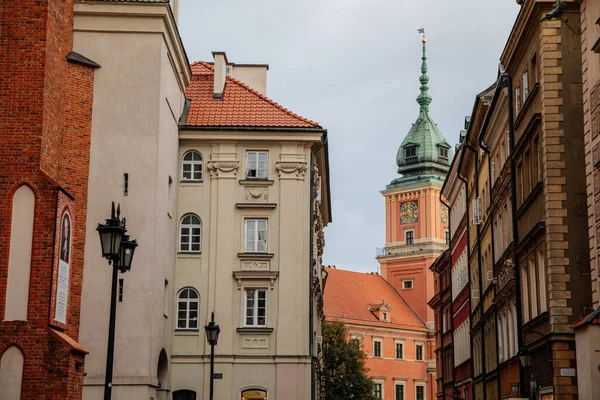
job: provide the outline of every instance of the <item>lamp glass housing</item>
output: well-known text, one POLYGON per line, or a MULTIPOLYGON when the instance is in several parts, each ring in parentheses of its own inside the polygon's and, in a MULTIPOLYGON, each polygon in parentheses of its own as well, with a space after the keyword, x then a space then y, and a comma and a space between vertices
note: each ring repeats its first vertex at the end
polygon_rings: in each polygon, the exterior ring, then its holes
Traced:
POLYGON ((122 240, 126 230, 125 228, 116 223, 111 220, 107 220, 107 224, 99 224, 97 228, 100 239, 102 251, 102 256, 110 260, 114 260, 118 258, 122 240))
POLYGON ((119 254, 119 266, 121 271, 125 272, 130 270, 135 249, 138 245, 136 240, 129 240, 129 236, 125 235, 121 242, 119 254))
POLYGON ((217 344, 220 331, 220 329, 219 325, 215 324, 212 320, 205 328, 208 343, 211 345, 215 345, 217 344))

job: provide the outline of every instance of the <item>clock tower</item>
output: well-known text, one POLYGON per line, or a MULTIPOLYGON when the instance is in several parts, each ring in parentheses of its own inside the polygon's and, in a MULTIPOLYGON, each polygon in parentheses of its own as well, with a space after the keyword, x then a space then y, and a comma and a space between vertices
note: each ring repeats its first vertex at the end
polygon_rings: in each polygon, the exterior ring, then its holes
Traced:
POLYGON ((447 248, 448 228, 448 209, 440 203, 440 192, 453 156, 453 149, 430 116, 429 108, 432 98, 429 93, 426 50, 426 40, 423 35, 422 44, 423 51, 420 81, 421 85, 417 102, 420 108, 418 117, 401 144, 397 153, 396 162, 400 176, 392 180, 381 193, 385 197, 386 217, 386 246, 377 250, 377 259, 381 268, 381 275, 391 283, 423 321, 433 328, 434 317, 433 310, 428 307, 427 302, 434 294, 434 277, 428 266, 447 248))

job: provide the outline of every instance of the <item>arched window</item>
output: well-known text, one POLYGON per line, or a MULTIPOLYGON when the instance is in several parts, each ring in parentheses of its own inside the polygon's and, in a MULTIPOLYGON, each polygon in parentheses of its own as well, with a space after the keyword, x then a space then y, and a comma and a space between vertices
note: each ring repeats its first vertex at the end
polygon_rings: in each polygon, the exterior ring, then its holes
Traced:
POLYGON ((203 181, 203 162, 202 157, 200 153, 196 151, 188 151, 184 156, 182 162, 182 181, 203 181))
POLYGON ((173 400, 196 400, 196 392, 189 390, 178 390, 174 392, 173 393, 173 400))
POLYGON ((178 297, 177 327, 177 329, 198 329, 198 316, 199 296, 197 291, 192 288, 184 288, 179 292, 178 297))
POLYGON ((196 215, 190 214, 185 214, 181 221, 180 228, 180 239, 179 252, 201 252, 201 220, 196 215))
POLYGON ((9 400, 17 400, 21 399, 21 393, 24 359, 23 354, 19 348, 15 346, 10 346, 2 355, 0 359, 0 386, 2 394, 2 399, 9 400))

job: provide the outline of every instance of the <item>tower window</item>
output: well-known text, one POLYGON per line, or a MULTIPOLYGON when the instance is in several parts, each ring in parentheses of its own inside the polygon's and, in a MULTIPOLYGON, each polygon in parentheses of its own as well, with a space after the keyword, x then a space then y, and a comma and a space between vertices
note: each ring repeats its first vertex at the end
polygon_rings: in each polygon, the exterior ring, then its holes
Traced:
POLYGON ((439 156, 442 158, 448 158, 448 149, 444 147, 439 147, 439 156))
POLYGON ((414 243, 414 231, 412 230, 406 230, 405 233, 405 241, 407 245, 415 244, 414 243))
POLYGON ((404 149, 404 154, 406 159, 418 157, 417 156, 416 146, 412 146, 404 149))
POLYGON ((402 283, 402 288, 405 289, 412 289, 413 287, 413 281, 412 279, 410 280, 403 280, 402 283))

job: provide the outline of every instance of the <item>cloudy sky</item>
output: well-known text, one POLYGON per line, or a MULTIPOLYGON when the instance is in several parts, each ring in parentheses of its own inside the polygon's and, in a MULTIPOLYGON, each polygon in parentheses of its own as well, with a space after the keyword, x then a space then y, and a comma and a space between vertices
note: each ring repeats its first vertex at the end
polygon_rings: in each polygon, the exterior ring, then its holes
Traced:
POLYGON ((465 116, 471 112, 475 95, 495 81, 499 57, 519 9, 514 0, 315 0, 180 0, 180 30, 190 61, 212 60, 211 51, 226 51, 229 61, 240 63, 269 63, 267 96, 304 117, 317 121, 329 132, 333 222, 326 230, 325 264, 335 264, 339 268, 361 271, 376 271, 375 249, 385 243, 384 200, 380 192, 396 175, 395 155, 398 147, 418 115, 418 106, 415 100, 419 92, 421 44, 417 30, 424 22, 427 31, 430 92, 433 98, 431 114, 450 143, 456 143, 465 116))

